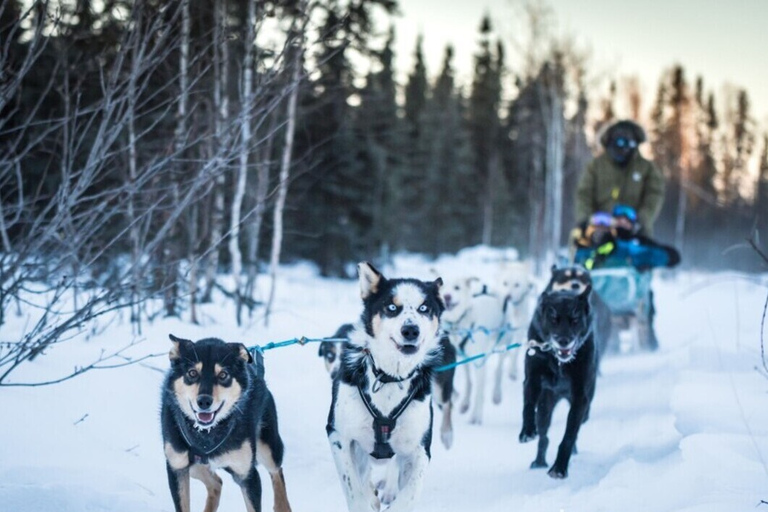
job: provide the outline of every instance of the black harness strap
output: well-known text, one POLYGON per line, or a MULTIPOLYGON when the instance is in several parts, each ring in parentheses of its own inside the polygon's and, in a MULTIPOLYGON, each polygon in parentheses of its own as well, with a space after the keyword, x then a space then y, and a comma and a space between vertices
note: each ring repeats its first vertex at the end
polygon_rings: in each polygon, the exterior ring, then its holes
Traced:
POLYGON ((222 437, 218 443, 211 447, 205 445, 213 444, 213 440, 207 437, 202 437, 199 442, 195 443, 192 442, 186 432, 186 425, 179 425, 179 430, 189 447, 189 453, 190 463, 197 464, 208 464, 210 455, 220 448, 233 432, 235 425, 235 421, 230 421, 229 427, 226 433, 222 437))
POLYGON ((392 411, 388 416, 383 415, 372 403, 367 393, 358 385, 358 390, 362 401, 373 418, 374 440, 374 448, 370 455, 377 459, 387 459, 391 458, 395 455, 389 443, 392 432, 395 429, 397 420, 402 414, 411 402, 418 388, 418 386, 412 384, 410 392, 392 411))
POLYGON ((376 393, 380 389, 383 384, 392 383, 398 383, 402 390, 402 382, 411 379, 418 370, 418 368, 414 369, 410 374, 404 377, 395 377, 376 367, 374 360, 369 351, 365 349, 366 354, 370 362, 370 366, 375 378, 372 388, 372 392, 376 393))

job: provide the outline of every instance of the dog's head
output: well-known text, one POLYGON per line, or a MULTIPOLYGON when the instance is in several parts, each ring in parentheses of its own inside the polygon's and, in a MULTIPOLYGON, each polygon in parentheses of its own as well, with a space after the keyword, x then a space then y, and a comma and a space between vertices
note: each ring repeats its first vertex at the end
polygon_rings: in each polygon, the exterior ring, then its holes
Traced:
POLYGON ((559 268, 553 265, 551 269, 552 275, 547 289, 550 291, 569 291, 574 293, 581 294, 586 288, 592 284, 591 277, 588 270, 583 267, 578 265, 559 268))
POLYGON ((361 320, 366 333, 371 338, 368 349, 376 362, 384 369, 387 360, 400 370, 402 366, 416 367, 430 352, 437 348, 439 341, 438 335, 440 318, 445 308, 440 292, 442 281, 439 277, 435 281, 429 282, 412 279, 387 279, 368 262, 358 264, 359 282, 364 308, 361 320), (404 359, 412 361, 404 365, 396 364, 404 359))
POLYGON ((557 359, 562 363, 570 362, 575 358, 578 351, 585 342, 592 326, 592 318, 589 297, 591 290, 591 285, 587 285, 583 292, 579 294, 569 291, 547 291, 542 294, 538 306, 538 317, 539 327, 543 340, 547 344, 557 359))
POLYGON ((338 372, 340 360, 339 359, 339 346, 337 343, 329 342, 321 342, 318 352, 318 356, 322 358, 326 369, 332 378, 335 378, 336 373, 338 372))
POLYGON ((499 273, 498 281, 505 299, 513 304, 520 303, 530 293, 534 286, 532 279, 532 272, 528 263, 520 262, 511 262, 505 264, 502 268, 499 273))
POLYGON ((211 429, 231 414, 249 386, 253 375, 249 368, 253 363, 253 358, 245 346, 239 343, 226 343, 220 339, 210 338, 194 341, 178 338, 171 334, 172 347, 169 354, 171 365, 168 376, 169 388, 183 413, 200 429, 211 429))
POLYGON ((475 277, 462 277, 460 278, 450 279, 445 285, 440 288, 441 297, 445 306, 445 310, 442 316, 443 320, 449 322, 456 322, 463 317, 470 307, 473 295, 481 290, 481 284, 479 278, 475 277))

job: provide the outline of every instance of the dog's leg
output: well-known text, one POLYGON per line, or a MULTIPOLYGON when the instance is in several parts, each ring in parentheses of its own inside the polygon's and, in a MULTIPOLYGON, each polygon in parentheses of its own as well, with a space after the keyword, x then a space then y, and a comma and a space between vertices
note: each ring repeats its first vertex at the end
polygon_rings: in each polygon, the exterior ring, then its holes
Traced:
POLYGON ((401 457, 398 453, 399 467, 399 474, 400 490, 396 498, 386 512, 409 512, 413 511, 416 503, 420 497, 424 475, 429 461, 429 457, 423 447, 419 447, 419 450, 413 455, 409 457, 401 457))
POLYGON ((188 451, 177 451, 170 442, 166 442, 164 447, 169 485, 176 512, 190 512, 190 496, 189 491, 190 487, 189 474, 189 455, 188 451))
POLYGON ((222 484, 221 478, 212 471, 209 465, 195 464, 190 468, 189 473, 191 477, 203 482, 207 490, 207 497, 204 512, 216 512, 219 504, 221 494, 222 484))
POLYGON ((589 402, 587 396, 583 393, 574 393, 574 397, 572 398, 564 436, 559 446, 557 457, 553 465, 548 472, 549 476, 558 479, 562 479, 567 477, 568 466, 583 419, 584 414, 588 406, 589 402))
POLYGON ((484 400, 486 369, 486 364, 483 364, 476 368, 475 394, 472 415, 471 413, 470 423, 480 425, 482 422, 484 400))
POLYGON ((274 512, 292 512, 287 496, 284 475, 281 467, 284 451, 284 446, 278 430, 277 415, 274 401, 270 395, 267 401, 267 405, 257 443, 256 458, 266 468, 270 475, 274 493, 274 512))
POLYGON ((472 381, 471 383, 472 375, 472 370, 471 365, 465 365, 465 374, 466 378, 465 385, 465 392, 461 402, 460 409, 460 413, 465 413, 468 411, 470 403, 470 397, 472 390, 472 381))
POLYGON ((493 403, 497 405, 501 403, 502 397, 502 377, 504 364, 506 357, 506 353, 503 352, 498 354, 498 365, 497 365, 494 377, 494 389, 492 399, 493 403))
POLYGON ((363 482, 353 459, 352 446, 352 442, 344 440, 340 437, 337 431, 331 431, 328 437, 334 461, 336 466, 343 492, 347 502, 349 512, 363 512, 378 511, 379 506, 373 507, 379 499, 372 499, 365 491, 371 487, 369 482, 363 482))
MULTIPOLYGON (((274 451, 268 443, 260 439, 257 443, 257 460, 266 468, 270 475, 272 483, 274 495, 274 512, 291 512, 291 508, 288 501, 284 476, 281 466, 275 460, 273 456, 274 451)), ((264 431, 262 430, 261 436, 263 437, 264 431)))
POLYGON ((376 488, 377 495, 381 505, 388 506, 393 502, 397 495, 399 490, 399 477, 400 471, 397 457, 396 457, 387 461, 386 464, 384 477, 377 483, 376 488))
POLYGON ((168 461, 167 463, 167 470, 169 485, 176 512, 190 512, 190 482, 189 467, 179 470, 174 469, 168 461))
POLYGON ((262 512, 261 499, 262 490, 260 476, 255 467, 251 467, 247 475, 243 478, 235 472, 229 469, 238 484, 240 485, 243 496, 247 512, 262 512))
POLYGON ((535 413, 541 390, 541 382, 537 376, 531 374, 534 372, 530 370, 528 365, 526 365, 526 376, 524 384, 524 391, 523 423, 519 438, 520 443, 525 443, 535 439, 537 434, 535 420, 535 413))
POLYGON ((548 434, 548 430, 551 424, 552 415, 555 404, 554 394, 550 391, 543 391, 539 399, 536 414, 537 429, 539 438, 536 458, 530 465, 531 469, 542 468, 547 467, 546 458, 546 453, 549 443, 548 434))
POLYGON ((441 440, 446 449, 451 449, 453 438, 452 417, 451 419, 452 409, 452 403, 450 400, 444 404, 442 408, 442 421, 440 430, 441 436, 441 440))

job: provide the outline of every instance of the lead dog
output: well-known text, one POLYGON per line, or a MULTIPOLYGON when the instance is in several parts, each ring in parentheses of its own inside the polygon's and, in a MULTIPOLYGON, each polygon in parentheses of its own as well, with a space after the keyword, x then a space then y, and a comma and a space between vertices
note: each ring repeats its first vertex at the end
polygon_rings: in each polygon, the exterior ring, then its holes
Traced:
MULTIPOLYGON (((455 368, 449 368, 442 371, 434 372, 432 376, 432 385, 433 399, 442 413, 442 419, 440 427, 440 439, 446 449, 450 449, 453 441, 452 415, 454 387, 455 368)), ((317 355, 323 358, 326 368, 333 380, 339 369, 341 360, 340 353, 343 349, 343 344, 337 341, 322 341, 317 355)), ((438 367, 451 365, 456 362, 457 358, 456 350, 450 341, 447 335, 442 335, 440 339, 440 358, 435 363, 438 367)), ((341 325, 332 337, 335 340, 347 338, 354 328, 353 324, 346 323, 341 325)))
POLYGON ((261 487, 256 461, 264 465, 270 474, 274 490, 274 512, 290 512, 282 469, 283 444, 278 431, 277 414, 273 398, 264 381, 263 361, 259 353, 256 364, 244 345, 210 338, 195 342, 170 335, 173 345, 169 354, 171 365, 162 388, 161 423, 169 485, 176 512, 190 512, 190 476, 203 482, 208 492, 204 512, 216 512, 221 494, 222 480, 215 472, 216 468, 226 469, 241 487, 247 512, 261 511, 261 487))
POLYGON ((389 512, 412 511, 422 489, 422 482, 430 456, 432 434, 431 375, 436 361, 440 359, 439 324, 444 307, 439 291, 442 281, 426 282, 414 279, 387 279, 368 262, 358 264, 359 280, 363 309, 360 321, 349 334, 349 341, 344 347, 340 368, 333 382, 332 400, 326 429, 332 453, 350 512, 378 511, 382 505, 389 505, 389 512), (387 465, 385 481, 371 482, 372 467, 387 465))

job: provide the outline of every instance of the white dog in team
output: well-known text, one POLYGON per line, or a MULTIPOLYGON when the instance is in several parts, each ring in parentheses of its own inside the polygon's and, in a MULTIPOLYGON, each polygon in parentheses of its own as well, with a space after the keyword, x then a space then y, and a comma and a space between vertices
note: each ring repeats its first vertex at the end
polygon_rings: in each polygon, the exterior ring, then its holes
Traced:
MULTIPOLYGON (((441 323, 460 353, 460 359, 501 349, 508 335, 504 309, 505 297, 502 290, 477 277, 467 277, 451 281, 441 290, 446 307, 441 323)), ((469 408, 474 386, 473 406, 469 422, 473 424, 481 424, 485 397, 485 384, 487 367, 492 357, 486 357, 477 362, 463 365, 466 377, 465 390, 460 407, 460 412, 465 413, 469 408)), ((501 370, 497 368, 494 386, 494 400, 497 404, 501 396, 501 370)), ((498 363, 503 365, 503 358, 499 358, 498 363)))
MULTIPOLYGON (((523 346, 527 341, 527 332, 532 313, 531 306, 531 299, 535 296, 533 279, 529 262, 512 261, 502 264, 497 278, 503 294, 505 302, 504 309, 508 328, 503 342, 506 346, 517 342, 521 345, 520 349, 516 348, 504 353, 500 356, 503 360, 508 352, 510 361, 509 376, 512 380, 517 380, 519 354, 524 352, 523 346)), ((503 364, 498 365, 496 380, 497 386, 494 390, 493 403, 501 403, 501 390, 500 383, 503 364)))

